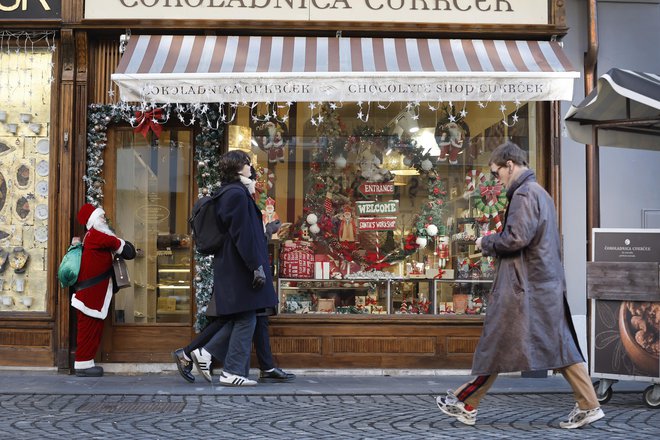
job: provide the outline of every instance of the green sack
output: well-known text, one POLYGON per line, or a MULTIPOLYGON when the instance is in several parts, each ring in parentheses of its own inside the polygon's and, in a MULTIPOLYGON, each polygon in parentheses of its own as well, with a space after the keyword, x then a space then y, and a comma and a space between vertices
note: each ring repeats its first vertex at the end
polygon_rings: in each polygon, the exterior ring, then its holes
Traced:
POLYGON ((82 244, 78 243, 69 247, 60 264, 58 271, 58 278, 62 288, 73 286, 77 281, 81 265, 82 251, 83 249, 82 244))

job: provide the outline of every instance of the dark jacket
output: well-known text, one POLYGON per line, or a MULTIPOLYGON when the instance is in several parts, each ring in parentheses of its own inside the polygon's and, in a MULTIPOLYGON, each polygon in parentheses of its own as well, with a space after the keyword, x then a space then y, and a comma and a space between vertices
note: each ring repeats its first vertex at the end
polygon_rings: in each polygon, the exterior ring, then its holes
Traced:
POLYGON ((533 171, 527 170, 513 182, 507 192, 509 203, 502 232, 484 237, 481 243, 484 255, 497 257, 497 268, 492 290, 487 300, 487 308, 482 335, 475 351, 472 369, 473 375, 485 375, 493 373, 555 369, 585 361, 578 347, 567 300, 558 229, 553 201, 547 192, 537 183, 533 171))
POLYGON ((226 234, 220 250, 214 257, 214 286, 215 314, 225 315, 277 306, 277 297, 273 285, 261 212, 243 184, 238 181, 222 185, 225 191, 216 204, 217 216, 226 234), (259 289, 252 288, 254 272, 259 266, 263 266, 266 277, 265 285, 259 289))

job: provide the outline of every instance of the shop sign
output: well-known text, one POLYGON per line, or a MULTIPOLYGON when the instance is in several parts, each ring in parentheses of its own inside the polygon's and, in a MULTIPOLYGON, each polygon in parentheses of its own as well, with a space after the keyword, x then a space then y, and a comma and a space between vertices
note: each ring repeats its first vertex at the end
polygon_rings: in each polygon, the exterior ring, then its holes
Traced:
MULTIPOLYGON (((623 291, 620 300, 593 300, 591 353, 592 353, 591 374, 601 378, 624 379, 638 379, 643 377, 658 378, 660 374, 660 362, 656 348, 660 332, 660 326, 657 320, 652 318, 660 307, 660 302, 631 301, 623 291)), ((592 260, 598 262, 643 263, 660 263, 660 229, 634 229, 594 228, 592 234, 592 260)), ((647 280, 657 283, 657 271, 654 280, 647 280)), ((645 287, 643 292, 637 293, 649 293, 645 287)))
POLYGON ((593 230, 593 260, 599 262, 656 262, 660 263, 660 230, 640 229, 619 229, 599 228, 593 230))
POLYGON ((378 195, 390 195, 394 193, 394 186, 393 182, 376 183, 374 182, 365 182, 360 185, 358 189, 360 193, 365 196, 378 195))
POLYGON ((386 231, 395 230, 396 228, 397 217, 359 217, 358 220, 358 229, 361 231, 386 231))
POLYGON ((359 216, 368 215, 396 214, 398 213, 399 204, 399 200, 393 200, 389 201, 378 202, 374 201, 357 201, 357 211, 359 216))
POLYGON ((0 20, 23 20, 46 19, 61 19, 61 0, 0 0, 0 20))
POLYGON ((497 96, 497 100, 512 101, 518 99, 528 101, 571 100, 574 79, 577 75, 572 72, 553 77, 530 72, 523 76, 497 75, 487 76, 447 76, 435 78, 427 76, 401 74, 396 76, 382 73, 378 75, 351 76, 314 74, 298 74, 296 79, 275 77, 266 78, 262 75, 243 74, 239 77, 225 74, 209 75, 191 73, 170 75, 164 74, 147 75, 113 74, 111 79, 119 85, 122 99, 129 101, 196 103, 213 102, 234 102, 283 101, 311 102, 320 100, 331 101, 368 101, 388 99, 394 101, 430 100, 442 96, 445 100, 464 101, 488 101, 497 96))
POLYGON ((295 21, 350 22, 444 23, 459 24, 507 24, 544 25, 549 24, 549 0, 85 0, 85 19, 145 19, 186 20, 196 19, 205 20, 295 21))

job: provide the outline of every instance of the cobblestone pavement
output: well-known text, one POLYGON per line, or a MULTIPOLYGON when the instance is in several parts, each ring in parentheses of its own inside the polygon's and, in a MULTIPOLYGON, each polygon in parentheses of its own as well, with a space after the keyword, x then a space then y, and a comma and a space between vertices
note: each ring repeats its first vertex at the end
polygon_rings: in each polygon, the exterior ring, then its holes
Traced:
POLYGON ((615 393, 609 403, 603 407, 607 417, 589 427, 571 431, 558 428, 572 407, 571 394, 489 394, 482 403, 476 426, 466 426, 443 415, 437 408, 432 395, 138 395, 0 394, 0 439, 64 439, 85 437, 95 439, 170 439, 200 436, 222 439, 459 439, 660 439, 660 411, 645 408, 638 393, 615 393))

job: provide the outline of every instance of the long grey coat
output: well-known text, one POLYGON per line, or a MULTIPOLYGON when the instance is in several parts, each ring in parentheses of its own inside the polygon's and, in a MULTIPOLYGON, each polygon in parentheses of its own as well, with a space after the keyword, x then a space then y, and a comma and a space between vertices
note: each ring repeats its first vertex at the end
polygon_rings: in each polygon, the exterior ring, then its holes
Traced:
POLYGON ((508 189, 507 194, 509 201, 502 232, 484 237, 481 242, 484 255, 497 257, 497 268, 492 290, 487 300, 487 308, 482 335, 475 351, 472 368, 472 375, 484 375, 505 372, 544 370, 559 368, 585 361, 578 346, 566 297, 564 273, 560 253, 560 242, 553 201, 549 195, 536 181, 534 173, 526 169, 508 189))

